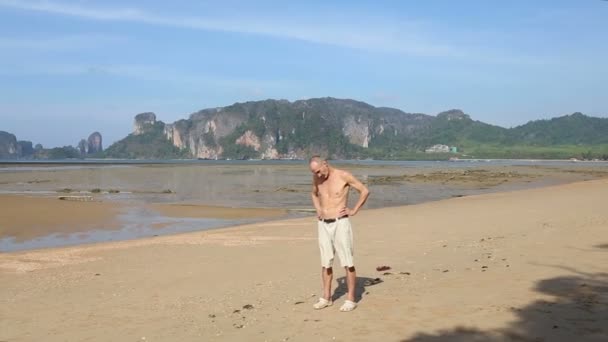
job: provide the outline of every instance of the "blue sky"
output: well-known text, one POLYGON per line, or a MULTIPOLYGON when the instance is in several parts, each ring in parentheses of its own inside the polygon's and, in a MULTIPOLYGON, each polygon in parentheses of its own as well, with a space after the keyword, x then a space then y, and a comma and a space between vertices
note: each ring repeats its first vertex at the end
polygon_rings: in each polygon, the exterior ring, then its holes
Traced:
POLYGON ((460 108, 475 119, 505 127, 517 126, 531 120, 560 116, 578 111, 594 116, 608 117, 608 1, 597 0, 475 1, 308 1, 299 3, 282 1, 137 1, 0 0, 0 129, 48 147, 74 144, 94 131, 102 132, 105 147, 130 133, 134 115, 151 110, 165 123, 179 120, 200 109, 269 98, 295 100, 316 97, 354 98, 375 105, 434 115, 450 108, 460 108))

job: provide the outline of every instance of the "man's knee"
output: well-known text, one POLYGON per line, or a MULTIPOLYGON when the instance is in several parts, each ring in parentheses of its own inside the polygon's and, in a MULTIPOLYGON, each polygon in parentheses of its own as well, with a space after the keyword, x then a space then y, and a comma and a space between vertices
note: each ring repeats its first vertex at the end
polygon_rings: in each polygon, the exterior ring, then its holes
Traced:
POLYGON ((345 269, 347 272, 355 272, 355 267, 353 266, 350 267, 346 266, 345 269))

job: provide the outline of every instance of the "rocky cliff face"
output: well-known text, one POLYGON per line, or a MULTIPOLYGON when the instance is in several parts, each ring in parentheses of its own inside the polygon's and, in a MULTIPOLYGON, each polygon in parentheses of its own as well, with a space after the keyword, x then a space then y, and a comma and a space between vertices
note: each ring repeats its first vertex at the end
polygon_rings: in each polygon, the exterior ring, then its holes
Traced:
POLYGON ((133 134, 136 135, 142 134, 148 130, 156 123, 156 114, 149 112, 141 113, 135 116, 134 123, 133 134))
POLYGON ((251 130, 247 130, 244 134, 237 138, 235 142, 236 144, 250 147, 259 152, 261 148, 260 138, 256 135, 251 130))
MULTIPOLYGON (((285 100, 274 100, 240 103, 225 107, 206 109, 193 114, 188 119, 165 125, 164 134, 175 147, 190 149, 192 157, 212 159, 226 157, 235 151, 255 151, 256 157, 269 159, 284 158, 304 158, 311 153, 329 154, 330 150, 339 157, 344 151, 344 146, 350 144, 366 149, 372 145, 375 137, 386 135, 408 134, 429 124, 431 117, 423 114, 408 114, 395 109, 377 108, 361 102, 328 98, 290 102, 285 100)), ((136 117, 134 134, 144 133, 146 125, 155 124, 156 116, 152 113, 143 113, 136 117)))
POLYGON ((32 156, 35 152, 34 148, 33 147, 33 143, 29 141, 19 141, 17 142, 18 152, 21 157, 28 157, 32 156))
POLYGON ((4 131, 0 131, 0 158, 10 158, 19 157, 18 152, 18 148, 16 136, 10 133, 4 131))
MULTIPOLYGON (((191 115, 188 120, 181 120, 174 123, 165 125, 164 132, 166 137, 178 148, 186 148, 190 150, 193 157, 201 158, 214 159, 222 157, 223 147, 219 144, 219 140, 234 132, 237 127, 245 122, 245 117, 239 113, 224 113, 219 109, 209 109, 191 115)), ((247 146, 254 144, 252 135, 241 139, 239 144, 247 146)), ((232 143, 237 143, 236 140, 232 143)))
POLYGON ((348 137, 350 143, 366 148, 369 146, 370 137, 370 129, 374 129, 373 128, 369 120, 360 116, 346 116, 344 119, 344 123, 342 131, 345 136, 348 137))
POLYGON ((90 154, 95 154, 103 151, 102 141, 102 137, 100 133, 98 132, 94 132, 89 136, 87 141, 88 143, 87 153, 90 154))
POLYGON ((28 141, 17 141, 16 136, 10 133, 4 131, 0 131, 0 159, 17 158, 29 158, 35 153, 32 142, 28 141))
POLYGON ((448 111, 442 112, 437 115, 437 118, 444 119, 449 121, 456 120, 470 120, 470 116, 466 114, 460 110, 454 109, 448 111))

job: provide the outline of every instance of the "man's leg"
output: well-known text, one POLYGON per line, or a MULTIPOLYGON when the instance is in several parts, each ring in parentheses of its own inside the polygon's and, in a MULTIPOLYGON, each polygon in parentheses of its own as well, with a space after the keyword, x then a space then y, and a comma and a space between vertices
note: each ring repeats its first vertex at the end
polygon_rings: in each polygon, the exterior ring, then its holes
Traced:
POLYGON ((352 228, 349 219, 346 218, 338 221, 339 223, 336 233, 336 251, 346 272, 347 298, 342 306, 341 305, 340 311, 351 311, 355 309, 357 305, 355 301, 356 272, 355 270, 353 252, 353 239, 352 228))
POLYGON ((323 293, 318 302, 312 306, 316 309, 321 309, 332 305, 331 294, 331 284, 333 276, 333 272, 332 268, 334 256, 334 250, 332 238, 333 233, 332 230, 336 228, 326 224, 319 220, 318 226, 319 238, 319 244, 322 269, 322 279, 323 293))
POLYGON ((348 291, 347 298, 344 302, 344 304, 340 307, 340 311, 345 312, 352 311, 357 307, 357 303, 355 301, 356 272, 354 266, 345 267, 346 275, 346 280, 348 291))
POLYGON ((354 302, 355 300, 356 275, 356 271, 354 266, 352 267, 345 267, 347 288, 348 288, 347 300, 354 302))
POLYGON ((326 300, 331 301, 331 287, 333 275, 333 270, 330 266, 329 268, 322 267, 322 272, 323 292, 323 296, 326 300))
POLYGON ((322 267, 322 275, 323 295, 320 297, 318 302, 313 305, 314 309, 322 309, 332 305, 333 303, 331 299, 331 284, 333 276, 333 271, 331 267, 322 267))

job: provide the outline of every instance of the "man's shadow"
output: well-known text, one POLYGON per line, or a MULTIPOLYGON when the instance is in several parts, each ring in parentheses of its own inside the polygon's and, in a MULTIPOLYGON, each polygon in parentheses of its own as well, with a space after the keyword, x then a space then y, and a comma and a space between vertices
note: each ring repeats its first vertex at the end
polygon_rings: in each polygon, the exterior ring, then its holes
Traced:
MULTIPOLYGON (((367 294, 367 288, 371 286, 376 285, 384 281, 379 278, 357 277, 355 285, 355 302, 359 302, 362 300, 363 296, 367 294)), ((346 282, 346 276, 341 277, 336 279, 338 286, 336 287, 332 296, 332 301, 336 301, 343 296, 347 294, 348 290, 346 282)))

